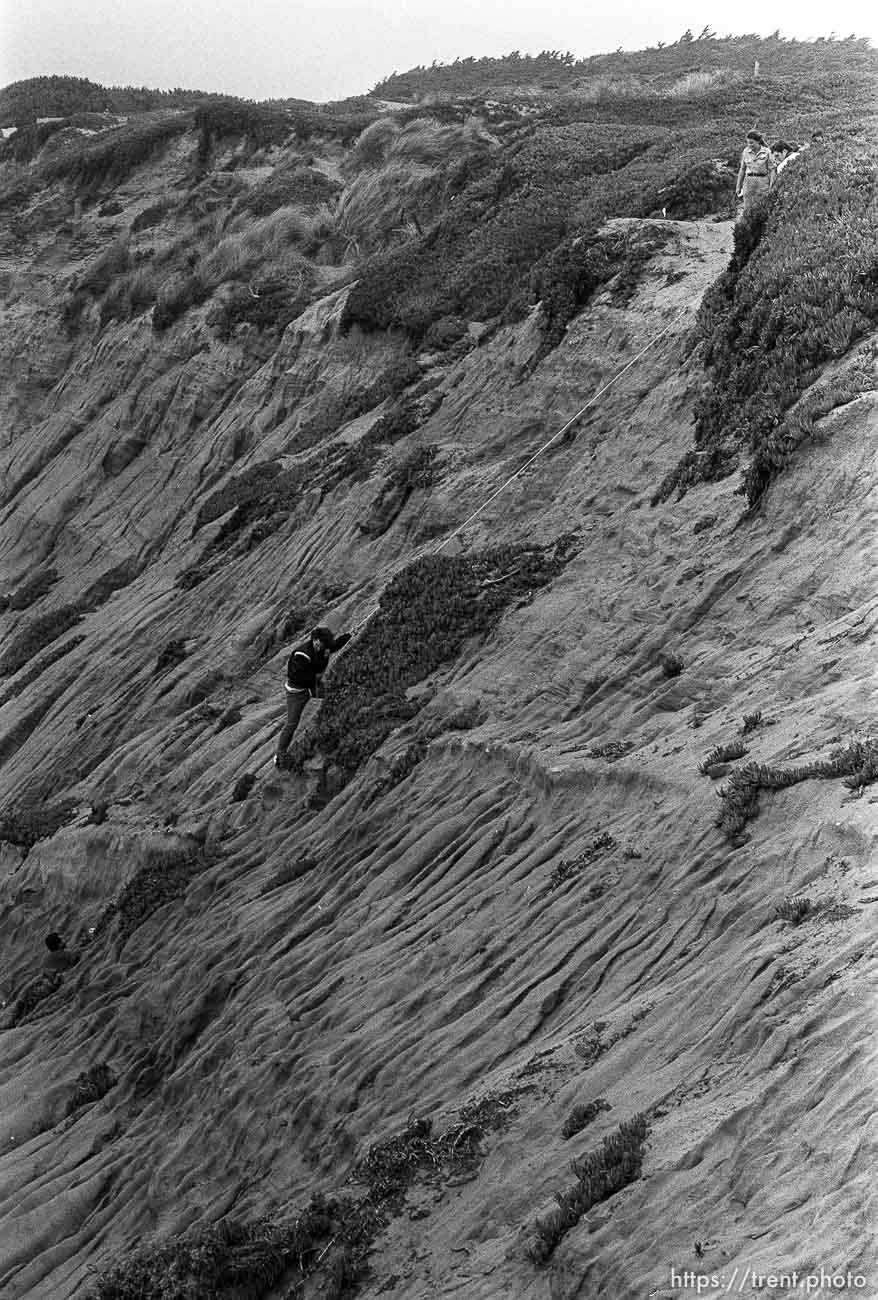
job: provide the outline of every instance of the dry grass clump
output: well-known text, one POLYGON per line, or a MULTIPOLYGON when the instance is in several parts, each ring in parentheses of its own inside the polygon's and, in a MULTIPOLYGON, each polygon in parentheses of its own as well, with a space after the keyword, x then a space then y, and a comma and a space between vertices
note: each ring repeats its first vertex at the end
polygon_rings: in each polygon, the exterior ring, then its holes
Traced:
POLYGON ((427 212, 435 206, 442 193, 437 168, 414 161, 394 160, 378 170, 365 171, 356 176, 342 194, 335 216, 339 252, 354 252, 359 255, 385 247, 391 242, 407 239, 418 233, 418 224, 427 219, 427 212))
POLYGON ((101 300, 115 280, 129 270, 131 259, 127 240, 120 237, 98 254, 72 282, 70 296, 61 303, 61 321, 70 332, 76 329, 83 312, 90 302, 101 300))
POLYGON ((384 117, 371 122, 361 133, 354 144, 352 152, 352 164, 359 168, 377 166, 384 162, 389 148, 401 129, 399 122, 394 117, 384 117))
POLYGON ((456 163, 468 155, 481 153, 497 147, 499 142, 484 127, 478 119, 471 119, 461 124, 443 124, 430 117, 421 117, 408 122, 398 134, 391 140, 388 151, 389 159, 436 166, 447 162, 453 158, 456 163))
POLYGON ((370 254, 422 236, 428 224, 439 216, 449 195, 461 187, 465 177, 487 162, 500 143, 476 120, 448 125, 424 116, 402 125, 389 119, 380 119, 367 127, 354 151, 354 165, 358 171, 342 195, 336 213, 336 251, 339 256, 370 254))
POLYGON ((388 117, 377 119, 362 132, 353 149, 352 164, 358 169, 379 167, 387 163, 421 164, 431 169, 441 166, 452 160, 458 164, 465 156, 498 147, 499 141, 486 130, 480 119, 472 118, 462 123, 443 122, 427 115, 409 120, 403 126, 397 119, 388 117))
POLYGON ((564 859, 554 867, 548 882, 547 890, 552 891, 600 857, 617 847, 617 841, 607 832, 603 832, 593 840, 592 844, 575 858, 570 860, 564 859))
POLYGON ((446 1177, 475 1167, 482 1159, 481 1141, 485 1134, 506 1127, 516 1110, 516 1099, 522 1089, 488 1095, 476 1102, 469 1102, 460 1109, 456 1123, 439 1134, 434 1133, 432 1120, 424 1117, 412 1119, 401 1134, 373 1145, 353 1169, 350 1180, 367 1186, 369 1198, 374 1204, 391 1206, 398 1211, 409 1187, 418 1177, 446 1177))
POLYGON ((598 1150, 574 1161, 572 1167, 577 1181, 568 1191, 556 1193, 558 1208, 534 1224, 534 1235, 528 1253, 533 1263, 540 1264, 547 1262, 564 1236, 591 1207, 610 1198, 641 1175, 645 1140, 648 1132, 648 1123, 645 1114, 638 1114, 631 1120, 622 1122, 617 1130, 605 1139, 598 1150))
POLYGON ((807 896, 788 896, 775 909, 775 919, 788 922, 797 926, 807 919, 812 918, 819 909, 807 896))
POLYGON ((590 757, 601 759, 609 763, 618 761, 629 753, 634 747, 634 742, 625 740, 613 740, 591 747, 588 752, 590 757))
POLYGON ((216 216, 209 217, 190 234, 178 239, 158 241, 154 246, 131 255, 126 244, 119 245, 99 259, 77 285, 62 311, 69 328, 73 328, 90 299, 101 299, 100 325, 113 320, 128 320, 153 306, 152 325, 158 333, 167 329, 190 310, 227 286, 225 297, 209 322, 227 339, 236 323, 246 321, 260 329, 282 329, 308 304, 315 274, 307 255, 318 249, 332 231, 332 215, 322 207, 310 213, 283 206, 259 219, 240 212, 224 225, 216 216), (204 246, 211 250, 202 257, 204 246))
POLYGON ((728 70, 717 69, 687 72, 664 92, 672 98, 690 99, 696 96, 704 94, 727 80, 729 75, 728 70))
POLYGON ((299 246, 306 244, 312 239, 317 218, 294 208, 282 207, 259 219, 242 214, 233 218, 227 226, 223 237, 212 251, 198 264, 198 275, 205 287, 211 290, 230 281, 249 279, 256 275, 263 277, 285 273, 295 276, 304 273, 304 258, 299 246))

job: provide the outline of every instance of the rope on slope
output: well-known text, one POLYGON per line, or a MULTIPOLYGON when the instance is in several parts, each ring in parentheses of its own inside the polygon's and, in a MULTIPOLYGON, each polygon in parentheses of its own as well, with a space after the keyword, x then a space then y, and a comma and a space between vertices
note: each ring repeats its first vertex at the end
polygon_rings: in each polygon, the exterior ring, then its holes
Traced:
MULTIPOLYGON (((587 410, 642 358, 663 336, 667 334, 688 309, 688 303, 624 366, 606 383, 599 388, 586 403, 521 466, 488 496, 472 513, 431 551, 436 555, 465 530, 474 519, 479 515, 562 436, 571 429, 587 410)), ((421 553, 430 551, 431 544, 427 543, 392 568, 401 570, 421 557, 421 553)), ((352 630, 352 641, 380 608, 379 601, 352 630)))

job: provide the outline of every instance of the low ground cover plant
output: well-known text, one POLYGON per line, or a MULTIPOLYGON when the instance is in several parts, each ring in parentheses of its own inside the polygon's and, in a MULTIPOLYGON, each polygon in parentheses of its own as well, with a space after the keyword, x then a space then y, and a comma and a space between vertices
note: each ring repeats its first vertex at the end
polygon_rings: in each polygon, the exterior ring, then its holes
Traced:
POLYGON ((378 611, 332 673, 332 687, 317 720, 304 742, 299 762, 316 750, 328 756, 349 776, 381 745, 392 730, 419 710, 404 693, 443 663, 453 661, 468 638, 487 635, 509 606, 532 599, 533 593, 559 575, 571 554, 568 548, 509 546, 462 557, 428 556, 409 566, 390 583, 382 595, 378 611))
POLYGON ((81 193, 92 198, 101 187, 120 184, 139 166, 192 128, 192 115, 185 113, 138 118, 125 125, 92 137, 80 136, 71 145, 40 164, 40 172, 44 181, 64 180, 74 184, 81 193))
POLYGON ((150 854, 144 865, 138 869, 116 897, 105 908, 95 926, 95 937, 107 932, 114 925, 116 941, 120 945, 162 905, 184 895, 192 879, 214 864, 215 859, 198 848, 183 847, 150 854))
POLYGON ((581 311, 597 288, 616 277, 619 293, 622 297, 635 286, 641 269, 653 254, 667 243, 669 231, 652 231, 646 234, 618 232, 606 234, 569 236, 541 260, 532 275, 532 292, 541 303, 546 322, 544 352, 560 342, 570 320, 581 311))
MULTIPOLYGON (((764 69, 781 69, 784 78, 792 81, 795 90, 803 83, 813 85, 823 75, 846 77, 872 73, 876 62, 867 37, 815 42, 788 40, 777 33, 763 38, 754 34, 719 38, 706 26, 699 35, 688 29, 678 40, 636 52, 620 51, 577 59, 569 51, 545 50, 533 56, 516 51, 498 57, 457 59, 450 63, 439 62, 394 73, 378 82, 369 94, 378 99, 416 102, 426 96, 439 100, 472 96, 514 97, 523 85, 545 91, 566 91, 575 108, 590 103, 605 111, 638 87, 642 120, 658 119, 666 106, 673 108, 681 93, 680 79, 689 78, 688 91, 711 90, 718 84, 710 74, 726 73, 732 80, 723 97, 735 92, 742 96, 751 93, 753 60, 760 60, 764 69), (732 79, 736 73, 748 78, 744 86, 732 79)), ((691 97, 696 106, 702 97, 696 93, 691 97)))
POLYGON ((432 1120, 428 1117, 412 1118, 401 1134, 374 1144, 352 1170, 351 1181, 365 1185, 372 1204, 388 1206, 398 1213, 408 1189, 419 1178, 445 1178, 477 1166, 483 1157, 481 1142, 487 1133, 505 1128, 517 1110, 516 1099, 524 1089, 520 1088, 505 1092, 489 1094, 480 1100, 466 1103, 459 1111, 456 1122, 441 1132, 435 1132, 432 1120))
POLYGON ((306 1277, 313 1271, 318 1256, 338 1225, 338 1205, 317 1198, 293 1223, 277 1224, 264 1219, 244 1222, 225 1218, 216 1224, 198 1227, 177 1237, 141 1247, 103 1272, 88 1294, 87 1300, 192 1300, 197 1295, 209 1295, 217 1300, 262 1300, 293 1270, 306 1277))
POLYGON ((562 1130, 562 1137, 568 1139, 576 1135, 591 1123, 603 1111, 611 1109, 610 1104, 603 1098, 598 1098, 593 1101, 574 1106, 565 1120, 562 1130))
POLYGON ((53 803, 22 803, 0 814, 0 840, 17 846, 27 851, 38 841, 52 836, 75 815, 76 805, 69 800, 53 803))
POLYGON ((203 104, 194 111, 193 123, 198 135, 198 158, 204 165, 217 145, 233 138, 241 138, 253 149, 284 143, 291 133, 292 125, 289 114, 282 109, 266 104, 257 104, 237 99, 228 98, 203 104))
POLYGON ((815 381, 823 364, 844 357, 878 321, 878 279, 875 275, 873 233, 878 221, 878 169, 855 142, 832 147, 814 147, 789 167, 765 204, 735 226, 735 252, 727 271, 706 294, 699 313, 703 359, 712 383, 696 404, 695 445, 661 484, 652 501, 657 503, 698 483, 726 476, 736 468, 742 455, 748 459, 741 489, 752 509, 810 432, 817 417, 862 391, 861 379, 851 374, 821 385, 810 402, 791 413, 800 396, 815 381))
POLYGON ((718 765, 727 763, 745 756, 749 752, 741 740, 735 740, 728 743, 717 746, 708 754, 699 766, 699 770, 702 775, 710 775, 710 769, 718 765))
POLYGON ((477 1167, 482 1157, 481 1141, 487 1133, 503 1128, 511 1119, 520 1090, 490 1095, 462 1107, 455 1123, 441 1133, 434 1133, 431 1119, 412 1119, 402 1134, 374 1144, 352 1170, 351 1181, 364 1189, 357 1197, 313 1195, 307 1207, 292 1219, 242 1221, 226 1218, 215 1224, 198 1226, 179 1236, 139 1247, 104 1271, 87 1295, 87 1300, 190 1300, 209 1295, 214 1300, 262 1300, 287 1283, 289 1297, 303 1295, 311 1277, 322 1300, 339 1300, 355 1291, 368 1274, 368 1256, 376 1235, 403 1209, 407 1189, 418 1179, 438 1180, 477 1167))
POLYGON ((649 1130, 646 1115, 638 1114, 633 1119, 622 1122, 617 1130, 605 1139, 598 1150, 573 1161, 573 1168, 576 1181, 570 1189, 556 1194, 558 1208, 536 1222, 528 1253, 535 1264, 544 1264, 550 1259, 560 1241, 588 1210, 611 1197, 641 1175, 645 1141, 649 1130))
POLYGON ((289 167, 279 167, 268 177, 246 191, 234 204, 232 214, 244 212, 258 218, 268 216, 279 208, 300 207, 309 210, 334 201, 342 188, 341 184, 315 168, 300 164, 289 167))
POLYGON ((715 823, 731 843, 740 843, 746 824, 758 815, 760 791, 780 790, 809 779, 845 778, 844 784, 856 793, 878 779, 878 741, 868 738, 833 750, 828 760, 819 760, 795 768, 783 769, 752 762, 732 771, 727 786, 717 791, 723 803, 715 823))

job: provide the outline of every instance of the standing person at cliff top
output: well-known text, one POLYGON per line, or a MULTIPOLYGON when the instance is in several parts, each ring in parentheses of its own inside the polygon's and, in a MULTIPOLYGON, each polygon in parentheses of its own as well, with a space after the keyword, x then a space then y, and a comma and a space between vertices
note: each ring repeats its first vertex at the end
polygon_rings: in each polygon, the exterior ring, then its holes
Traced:
POLYGON ((736 194, 739 199, 743 198, 745 214, 749 213, 768 193, 771 186, 773 167, 770 151, 761 133, 752 129, 746 135, 746 146, 742 153, 736 184, 736 194))
POLYGON ((286 754, 308 700, 319 696, 322 676, 326 669, 331 652, 339 650, 351 639, 352 633, 348 632, 337 637, 326 626, 318 626, 313 629, 307 641, 295 648, 289 657, 287 665, 287 679, 285 685, 287 715, 285 724, 279 736, 274 761, 275 767, 282 769, 286 767, 286 754))
MULTIPOLYGON (((798 157, 801 150, 798 145, 782 139, 777 141, 771 146, 771 150, 774 175, 770 178, 772 189, 778 177, 787 165, 798 157)), ((807 148, 807 144, 801 148, 807 148)))

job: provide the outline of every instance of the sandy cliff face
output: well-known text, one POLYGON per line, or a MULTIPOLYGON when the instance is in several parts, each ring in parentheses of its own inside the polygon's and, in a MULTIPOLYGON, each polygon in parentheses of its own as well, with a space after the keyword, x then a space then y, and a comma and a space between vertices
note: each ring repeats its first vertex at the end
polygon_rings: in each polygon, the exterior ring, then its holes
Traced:
MULTIPOLYGON (((392 345, 338 337, 343 290, 309 307, 266 358, 243 337, 219 344, 197 312, 157 341, 146 318, 69 339, 51 321, 48 303, 60 272, 43 251, 7 314, 1 546, 5 588, 17 589, 40 563, 58 571, 52 590, 29 608, 2 614, 6 643, 43 610, 78 602, 77 644, 24 684, 30 665, 3 680, 3 801, 71 801, 67 823, 29 849, 0 845, 0 902, 7 1014, 37 966, 44 931, 98 932, 57 991, 0 1036, 0 1291, 11 1298, 77 1296, 124 1247, 226 1216, 290 1215, 316 1191, 336 1192, 371 1146, 421 1115, 448 1129, 468 1101, 502 1097, 503 1122, 486 1129, 467 1177, 418 1179, 375 1240, 364 1296, 554 1297, 695 1295, 679 1275, 831 1269, 878 1277, 868 1246, 869 1161, 864 1141, 875 1084, 874 1009, 866 994, 876 878, 874 796, 826 778, 760 794, 760 813, 734 845, 716 827, 718 781, 698 771, 711 749, 743 738, 748 760, 785 769, 824 758, 874 728, 875 395, 869 393, 825 419, 823 433, 747 520, 728 480, 651 509, 650 493, 689 443, 693 394, 702 377, 686 345, 700 297, 729 257, 729 225, 678 222, 626 306, 600 294, 538 366, 534 323, 499 328, 453 363, 421 358, 436 410, 363 481, 313 488, 271 533, 205 559, 224 517, 199 525, 200 508, 228 478, 272 459, 298 465, 303 414, 383 363, 392 345), (298 777, 276 775, 269 762, 283 707, 280 686, 292 608, 347 627, 365 615, 389 577, 429 536, 460 522, 664 328, 658 343, 453 544, 461 551, 576 532, 580 547, 559 578, 431 676, 433 735, 410 776, 383 792, 379 783, 415 734, 404 726, 325 807, 308 805, 320 762, 298 777), (639 1112, 649 1117, 642 1176, 583 1216, 541 1268, 529 1256, 535 1221, 573 1181, 569 1164, 639 1112), (387 467, 413 444, 437 444, 442 471, 378 538, 360 532, 387 467), (167 902, 126 933, 103 911, 138 871, 176 879, 167 902), (67 1114, 77 1075, 104 1061, 117 1081, 102 1098, 67 1114), (560 1132, 574 1104, 608 1102, 575 1138, 560 1132), (799 925, 776 918, 775 908, 804 895, 815 908, 799 925), (447 719, 477 701, 476 725, 454 731, 447 719), (246 799, 231 799, 242 773, 257 775, 246 799), (678 676, 662 671, 661 653, 683 660, 678 676), (189 588, 179 578, 197 564, 207 576, 189 588)), ((382 406, 342 429, 345 443, 365 435, 382 406)), ((294 1268, 271 1295, 293 1294, 294 1268)), ((741 1295, 764 1294, 748 1273, 741 1295)))

